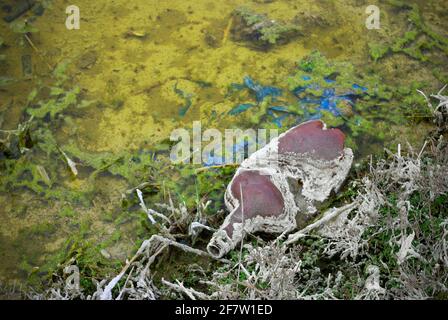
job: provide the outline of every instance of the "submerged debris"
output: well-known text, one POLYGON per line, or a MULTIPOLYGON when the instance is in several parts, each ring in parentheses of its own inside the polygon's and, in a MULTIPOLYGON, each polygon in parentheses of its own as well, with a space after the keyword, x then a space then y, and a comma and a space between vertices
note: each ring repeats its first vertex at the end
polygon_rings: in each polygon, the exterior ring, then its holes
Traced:
POLYGON ((76 163, 68 157, 66 153, 59 147, 58 148, 59 152, 61 153, 68 166, 70 170, 73 175, 73 176, 77 177, 78 173, 77 166, 76 168, 76 163))
POLYGON ((262 48, 267 48, 276 44, 284 44, 290 41, 300 34, 300 28, 294 24, 273 20, 262 14, 258 14, 245 7, 237 8, 233 13, 233 17, 234 17, 231 30, 232 36, 235 41, 247 41, 256 46, 262 48))
POLYGON ((36 169, 40 175, 43 181, 49 186, 51 186, 51 180, 46 170, 43 166, 37 164, 36 169))
POLYGON ((135 31, 131 29, 124 34, 124 38, 128 39, 129 38, 139 39, 143 40, 147 38, 148 37, 148 33, 143 31, 144 32, 135 31))
POLYGON ((438 106, 434 107, 429 99, 423 92, 418 90, 418 92, 424 96, 428 104, 428 106, 432 114, 434 123, 435 123, 438 129, 438 135, 442 134, 448 131, 448 96, 442 95, 443 92, 447 86, 446 84, 440 91, 436 94, 431 95, 430 97, 438 100, 438 106))
POLYGON ((27 55, 29 54, 25 55, 22 55, 21 59, 22 67, 22 73, 25 78, 30 77, 31 77, 33 72, 32 63, 32 59, 31 55, 27 55))
POLYGON ((10 159, 17 159, 34 145, 34 142, 31 136, 30 128, 33 118, 32 116, 28 121, 19 124, 17 130, 0 130, 0 158, 3 156, 10 159))
POLYGON ((98 58, 98 55, 96 51, 91 50, 82 55, 79 59, 77 65, 78 68, 83 70, 92 68, 96 63, 98 58))
POLYGON ((150 267, 168 246, 174 246, 195 256, 208 256, 202 251, 193 249, 172 240, 156 235, 143 242, 136 254, 112 281, 102 280, 98 282, 95 293, 88 295, 79 290, 73 291, 62 278, 44 293, 28 295, 32 299, 154 299, 161 298, 165 290, 190 299, 357 299, 443 299, 447 295, 448 267, 448 220, 446 208, 448 157, 444 143, 429 144, 424 148, 405 156, 400 150, 375 164, 371 162, 369 173, 361 180, 352 181, 357 185, 353 198, 353 203, 336 210, 332 209, 303 233, 307 237, 287 244, 277 241, 244 244, 233 261, 221 260, 211 274, 202 271, 200 280, 187 285, 184 280, 192 278, 193 272, 186 274, 184 278, 155 281, 150 267), (125 284, 118 290, 112 291, 120 279, 126 279, 125 284))

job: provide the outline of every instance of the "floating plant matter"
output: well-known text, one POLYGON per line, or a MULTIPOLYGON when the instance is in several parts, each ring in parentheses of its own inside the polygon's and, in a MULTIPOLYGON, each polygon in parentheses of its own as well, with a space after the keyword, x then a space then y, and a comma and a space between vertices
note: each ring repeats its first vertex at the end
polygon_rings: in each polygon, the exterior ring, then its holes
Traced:
POLYGON ((264 48, 280 43, 287 43, 299 34, 300 30, 299 27, 291 23, 286 23, 270 19, 265 15, 256 13, 245 7, 236 9, 233 13, 233 17, 236 21, 233 25, 232 32, 233 38, 238 41, 248 41, 257 46, 264 48))
POLYGON ((337 191, 345 179, 350 169, 353 158, 352 150, 344 147, 345 135, 338 129, 327 129, 322 121, 317 120, 307 122, 292 128, 252 155, 242 163, 226 190, 225 199, 226 205, 230 213, 220 228, 213 236, 207 248, 210 254, 215 257, 221 257, 234 248, 244 238, 244 234, 261 231, 271 233, 287 233, 296 227, 296 214, 299 221, 307 221, 314 216, 317 210, 316 206, 326 200, 332 191, 337 191))

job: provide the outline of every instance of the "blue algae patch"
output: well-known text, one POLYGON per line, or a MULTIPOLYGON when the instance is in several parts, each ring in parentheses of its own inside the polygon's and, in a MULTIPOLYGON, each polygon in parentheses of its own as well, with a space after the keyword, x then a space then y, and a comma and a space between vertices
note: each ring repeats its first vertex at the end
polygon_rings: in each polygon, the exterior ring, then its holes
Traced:
POLYGON ((311 79, 311 77, 307 75, 303 75, 301 78, 306 81, 312 80, 311 79))
POLYGON ((248 104, 242 104, 238 105, 228 112, 229 115, 236 115, 248 110, 250 108, 256 105, 252 104, 246 103, 248 104))
POLYGON ((272 109, 268 109, 267 114, 271 116, 272 117, 271 121, 279 128, 280 128, 283 126, 282 121, 286 119, 287 118, 293 114, 287 113, 285 113, 279 116, 276 116, 272 109))
MULTIPOLYGON (((291 116, 295 117, 299 121, 305 121, 318 119, 322 117, 322 111, 330 112, 335 116, 343 115, 337 106, 341 101, 351 105, 354 105, 357 98, 362 94, 368 91, 368 88, 362 86, 355 83, 344 94, 335 94, 338 87, 337 79, 323 78, 326 83, 334 86, 327 88, 321 88, 319 84, 314 82, 310 75, 304 75, 300 78, 308 83, 304 85, 294 88, 291 92, 297 99, 299 109, 297 113, 291 111, 285 106, 278 105, 270 106, 267 109, 270 121, 279 127, 282 127, 282 121, 291 116), (314 92, 307 91, 318 91, 320 95, 316 96, 314 92)), ((257 105, 267 97, 272 97, 271 101, 275 102, 277 97, 282 96, 282 90, 275 87, 261 85, 248 76, 244 76, 243 84, 232 84, 232 88, 237 90, 248 89, 255 94, 256 100, 256 104, 246 103, 235 106, 229 113, 231 115, 238 115, 257 105)))
POLYGON ((271 106, 267 109, 274 111, 281 112, 289 112, 287 108, 284 106, 271 106))
POLYGON ((243 80, 243 84, 233 83, 230 86, 231 91, 237 91, 245 89, 249 89, 249 91, 255 94, 256 100, 257 103, 261 103, 266 97, 271 97, 274 102, 277 96, 278 97, 282 95, 282 90, 279 88, 271 86, 264 86, 255 81, 249 76, 245 76, 243 80))
POLYGON ((180 97, 184 99, 185 99, 185 104, 181 107, 179 109, 179 115, 182 117, 184 117, 191 106, 192 104, 191 98, 193 95, 189 93, 186 93, 182 90, 177 87, 178 83, 176 82, 173 88, 174 92, 180 97))
POLYGON ((327 111, 331 112, 334 116, 340 116, 341 114, 336 104, 340 101, 345 101, 351 104, 355 103, 354 102, 350 95, 336 95, 334 87, 331 89, 324 89, 322 94, 320 97, 316 98, 305 97, 300 99, 299 102, 302 104, 309 104, 317 106, 316 111, 327 111))
POLYGON ((286 119, 291 116, 295 116, 297 115, 289 111, 287 107, 283 106, 269 106, 267 110, 267 114, 271 116, 271 122, 275 124, 280 129, 283 125, 282 121, 286 119), (280 113, 279 117, 276 113, 280 113))
MULTIPOLYGON (((213 166, 222 165, 226 163, 225 159, 225 155, 221 154, 213 154, 206 157, 204 154, 203 157, 202 161, 204 166, 213 166)), ((244 158, 246 158, 250 155, 245 151, 249 150, 249 146, 257 143, 256 141, 252 141, 250 142, 246 140, 242 140, 244 141, 239 141, 235 143, 232 147, 234 156, 241 153, 244 153, 244 158)))
POLYGON ((364 92, 365 92, 369 89, 368 88, 361 86, 357 84, 353 84, 352 87, 352 88, 356 90, 360 90, 364 92))
MULTIPOLYGON (((324 81, 329 84, 335 84, 335 88, 328 88, 324 89, 319 97, 310 96, 306 95, 306 90, 309 89, 315 90, 319 90, 320 88, 317 84, 311 83, 305 86, 300 86, 291 91, 298 98, 300 104, 308 105, 312 105, 316 106, 316 110, 318 116, 320 115, 320 111, 327 111, 331 112, 335 116, 340 116, 341 114, 340 110, 337 107, 338 102, 342 101, 346 102, 351 105, 354 105, 356 99, 359 95, 355 92, 349 92, 342 94, 337 95, 336 93, 337 81, 329 78, 324 78, 324 81), (300 97, 303 93, 304 97, 300 97)), ((361 86, 357 84, 353 84, 352 87, 355 91, 367 92, 368 88, 361 86)), ((311 81, 311 76, 302 76, 302 79, 306 81, 311 81)), ((311 118, 307 118, 303 120, 312 120, 311 118)), ((315 118, 316 114, 312 117, 315 118)))
POLYGON ((263 86, 258 83, 257 83, 250 77, 245 75, 244 80, 244 85, 256 95, 256 101, 259 103, 263 101, 266 97, 271 96, 275 101, 275 98, 282 95, 282 93, 281 89, 275 87, 269 86, 263 86))
POLYGON ((207 167, 210 166, 216 166, 221 165, 225 163, 225 160, 223 156, 219 155, 209 155, 206 159, 204 158, 202 159, 203 163, 203 165, 207 167))
POLYGON ((231 89, 236 91, 245 89, 246 88, 245 84, 237 83, 231 83, 230 86, 231 89))

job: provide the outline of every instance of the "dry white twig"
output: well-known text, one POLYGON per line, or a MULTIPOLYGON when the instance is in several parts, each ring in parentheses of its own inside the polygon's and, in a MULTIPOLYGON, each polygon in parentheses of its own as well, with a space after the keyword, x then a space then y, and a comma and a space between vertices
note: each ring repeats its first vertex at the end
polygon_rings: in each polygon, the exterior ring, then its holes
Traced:
POLYGON ((353 202, 340 208, 327 212, 322 218, 315 222, 307 226, 301 230, 293 234, 289 235, 288 240, 284 243, 288 245, 293 243, 306 236, 309 232, 322 226, 334 219, 341 214, 353 209, 357 206, 357 202, 353 202))
POLYGON ((178 280, 176 280, 177 284, 172 283, 167 281, 163 278, 162 278, 161 282, 168 287, 180 293, 182 293, 186 295, 192 300, 196 300, 196 297, 203 300, 207 300, 210 298, 209 295, 199 292, 192 288, 186 288, 183 284, 183 283, 178 280))

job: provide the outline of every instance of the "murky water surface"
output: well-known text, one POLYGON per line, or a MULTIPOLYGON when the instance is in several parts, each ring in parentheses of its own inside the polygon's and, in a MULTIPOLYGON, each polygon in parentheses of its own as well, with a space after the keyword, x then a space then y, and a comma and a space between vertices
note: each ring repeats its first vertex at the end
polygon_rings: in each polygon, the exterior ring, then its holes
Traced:
MULTIPOLYGON (((81 10, 80 30, 68 30, 65 25, 67 1, 44 1, 45 11, 33 9, 17 19, 15 28, 4 21, 0 21, 1 41, 0 129, 13 130, 34 115, 30 132, 35 144, 30 150, 12 160, 0 155, 0 280, 26 279, 31 275, 42 276, 75 251, 90 245, 101 258, 119 265, 154 229, 145 222, 130 188, 148 181, 145 191, 148 204, 166 201, 184 201, 194 209, 197 194, 217 202, 210 211, 222 209, 221 197, 228 177, 218 175, 202 178, 186 170, 169 166, 170 133, 177 128, 191 128, 193 121, 201 121, 202 128, 277 128, 281 131, 308 117, 322 117, 343 130, 359 161, 371 154, 379 154, 383 147, 406 142, 419 144, 430 126, 426 121, 427 110, 415 90, 419 88, 431 93, 439 89, 447 78, 447 61, 448 3, 444 1, 411 1, 407 7, 392 6, 392 1, 233 0, 219 1, 80 0, 75 3, 81 10), (300 32, 276 44, 265 46, 238 37, 235 10, 242 7, 300 28, 300 32), (363 98, 346 99, 345 109, 338 103, 338 112, 306 113, 322 105, 310 103, 305 113, 299 106, 305 97, 294 95, 290 77, 311 82, 316 80, 335 90, 334 95, 346 94, 347 84, 366 87, 366 93, 354 90, 363 98), (267 102, 269 107, 282 106, 293 113, 264 107, 265 114, 257 113, 263 106, 244 82, 245 76, 262 86, 271 86, 282 90, 282 96, 267 102), (333 79, 322 78, 317 67, 308 70, 299 62, 317 50, 334 69, 333 79), (366 6, 376 4, 381 10, 381 30, 368 30, 365 25, 366 6), (425 23, 424 27, 409 20, 415 7, 425 23), (68 167, 64 154, 77 163, 77 176, 68 167), (375 54, 394 43, 385 56, 375 61, 375 54), (251 104, 252 108, 240 113, 230 112, 239 106, 251 104), (23 22, 26 17, 35 30, 28 33, 23 22), (401 45, 396 40, 404 39, 401 45)), ((2 1, 4 17, 15 1, 2 1)))

